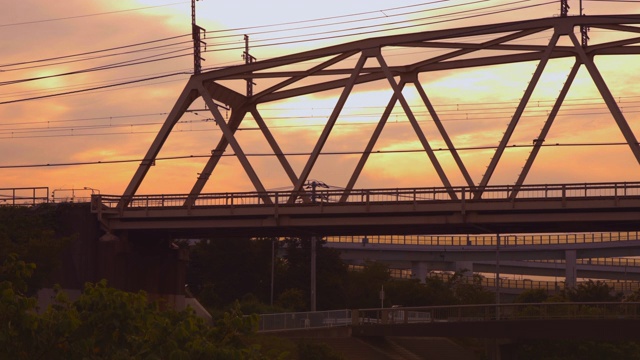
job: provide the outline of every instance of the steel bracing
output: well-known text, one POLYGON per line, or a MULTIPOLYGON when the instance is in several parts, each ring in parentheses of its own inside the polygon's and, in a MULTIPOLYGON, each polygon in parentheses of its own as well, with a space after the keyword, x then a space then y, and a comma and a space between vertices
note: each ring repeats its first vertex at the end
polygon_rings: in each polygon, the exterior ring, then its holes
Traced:
MULTIPOLYGON (((125 191, 119 206, 124 207, 135 194, 175 125, 194 102, 201 98, 209 110, 222 134, 192 188, 184 206, 190 206, 196 201, 224 153, 230 147, 258 193, 266 193, 265 187, 235 134, 247 115, 252 117, 294 188, 287 202, 291 204, 297 200, 312 201, 311 197, 304 195, 304 187, 348 100, 363 83, 383 84, 392 94, 356 165, 351 174, 339 201, 345 201, 353 190, 390 116, 392 109, 398 105, 402 108, 433 168, 451 200, 457 200, 458 194, 451 182, 452 174, 447 174, 435 153, 432 144, 418 123, 416 113, 403 91, 407 84, 414 86, 421 101, 442 138, 460 173, 455 175, 462 178, 476 199, 481 199, 549 62, 554 59, 574 59, 574 64, 538 136, 509 196, 514 199, 525 181, 580 68, 586 69, 635 158, 640 164, 640 145, 594 61, 594 57, 604 55, 640 55, 640 26, 640 15, 617 15, 613 16, 582 16, 549 18, 371 38, 198 74, 191 77, 125 191), (503 134, 483 176, 479 179, 473 179, 423 85, 427 73, 524 62, 537 62, 537 66, 503 134), (297 174, 267 124, 268 120, 260 110, 261 105, 282 100, 295 99, 332 90, 340 92, 335 105, 301 171, 297 174), (583 46, 578 37, 581 28, 586 26, 593 31, 607 30, 620 35, 616 39, 583 46), (433 50, 416 55, 390 58, 389 50, 399 48, 427 48, 433 50), (240 93, 246 85, 247 79, 253 79, 262 90, 247 96, 240 93), (220 112, 221 105, 231 110, 228 120, 220 112)), ((268 205, 273 200, 266 194, 262 200, 268 205)))

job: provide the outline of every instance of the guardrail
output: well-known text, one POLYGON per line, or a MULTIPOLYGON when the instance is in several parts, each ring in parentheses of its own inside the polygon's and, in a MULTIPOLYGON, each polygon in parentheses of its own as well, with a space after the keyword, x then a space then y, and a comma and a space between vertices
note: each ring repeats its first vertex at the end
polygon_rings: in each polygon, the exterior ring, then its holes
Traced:
MULTIPOLYGON (((495 247, 498 243, 498 237, 495 235, 451 235, 447 236, 435 235, 369 235, 365 236, 329 236, 324 239, 328 242, 339 243, 351 243, 364 245, 369 244, 425 245, 430 246, 491 246, 495 247)), ((539 245, 596 243, 616 241, 636 240, 640 239, 640 232, 636 231, 630 231, 626 232, 577 233, 553 234, 538 234, 526 235, 522 234, 514 235, 500 235, 500 246, 539 245)))
POLYGON ((573 319, 640 319, 640 303, 602 302, 604 303, 538 303, 516 304, 497 304, 448 306, 409 307, 352 310, 352 325, 385 324, 428 322, 451 322, 528 320, 573 319))
POLYGON ((472 305, 376 308, 372 309, 335 310, 331 311, 266 314, 259 315, 259 332, 299 330, 325 328, 337 326, 367 325, 407 324, 414 323, 488 321, 571 319, 640 319, 640 303, 633 302, 563 303, 492 304, 472 305))
POLYGON ((49 202, 49 187, 24 187, 22 188, 0 188, 0 205, 23 206, 31 206, 49 202))
MULTIPOLYGON (((566 288, 565 281, 550 281, 523 279, 512 279, 500 278, 500 289, 528 290, 541 289, 550 292, 560 291, 566 288)), ((640 283, 636 281, 614 280, 598 280, 609 286, 613 291, 620 292, 627 294, 631 293, 640 289, 640 283)), ((485 288, 494 289, 496 288, 496 281, 495 277, 483 277, 481 280, 480 285, 485 288)), ((441 279, 445 281, 453 277, 453 274, 447 273, 431 273, 430 276, 441 279)), ((461 279, 465 280, 472 281, 471 277, 464 277, 461 279)), ((577 282, 578 285, 583 282, 577 282)))
POLYGON ((126 199, 121 196, 96 194, 92 196, 96 203, 108 208, 115 208, 123 199, 129 208, 185 207, 187 203, 189 207, 208 206, 244 206, 300 204, 313 205, 343 203, 369 204, 376 203, 413 203, 435 201, 451 201, 504 200, 515 201, 510 197, 515 193, 515 199, 559 199, 564 200, 574 198, 611 198, 615 199, 633 196, 640 196, 640 182, 623 182, 619 183, 548 184, 544 185, 502 186, 488 186, 481 188, 457 187, 448 188, 442 187, 418 188, 377 189, 339 190, 322 190, 298 192, 288 191, 248 192, 234 192, 210 194, 201 194, 195 199, 186 194, 136 195, 126 199))
POLYGON ((259 320, 259 327, 258 331, 278 331, 328 327, 343 326, 347 326, 351 324, 351 310, 332 310, 330 311, 282 313, 260 315, 259 320))

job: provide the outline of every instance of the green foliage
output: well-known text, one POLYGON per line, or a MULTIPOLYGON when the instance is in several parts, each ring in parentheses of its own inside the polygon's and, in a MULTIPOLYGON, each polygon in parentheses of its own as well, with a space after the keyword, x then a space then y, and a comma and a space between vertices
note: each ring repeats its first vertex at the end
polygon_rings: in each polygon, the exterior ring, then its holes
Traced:
POLYGON ((63 292, 57 291, 54 303, 41 313, 36 312, 36 300, 23 294, 25 279, 32 273, 34 265, 19 260, 13 255, 2 266, 0 289, 0 359, 215 359, 262 359, 259 345, 253 344, 251 340, 257 330, 257 316, 244 316, 236 303, 213 327, 189 309, 183 311, 163 310, 159 304, 148 300, 145 292, 131 293, 108 287, 106 281, 86 285, 79 299, 72 303, 63 292))
MULTIPOLYGON (((316 278, 317 310, 325 310, 347 307, 345 294, 347 290, 347 266, 343 263, 337 250, 323 246, 326 241, 316 240, 316 278)), ((276 284, 281 291, 288 289, 300 289, 306 294, 310 294, 311 252, 311 239, 288 238, 284 242, 285 253, 283 261, 282 271, 276 280, 276 284)))
POLYGON ((0 260, 7 259, 10 254, 16 254, 26 262, 35 264, 36 268, 26 282, 32 291, 39 289, 48 279, 48 277, 59 265, 60 260, 58 254, 71 242, 71 238, 56 237, 55 209, 45 204, 38 207, 8 206, 0 206, 0 260))
POLYGON ((325 344, 321 344, 305 342, 299 342, 297 348, 297 359, 303 360, 339 360, 343 359, 340 355, 336 354, 330 347, 325 344))
POLYGON ((495 302, 495 294, 485 289, 482 285, 483 276, 476 274, 469 276, 463 272, 456 272, 447 282, 449 287, 453 292, 455 298, 458 304, 489 304, 495 302))
POLYGON ((622 293, 615 293, 614 288, 606 283, 607 282, 589 280, 589 281, 581 283, 572 288, 567 289, 563 292, 563 296, 570 302, 601 302, 620 301, 623 297, 622 293))
POLYGON ((308 307, 305 294, 301 289, 287 289, 280 294, 276 302, 280 307, 289 311, 298 312, 305 311, 308 307))
POLYGON ((252 293, 264 302, 268 302, 270 291, 271 253, 271 240, 258 240, 254 241, 247 238, 231 238, 222 240, 209 240, 201 241, 191 248, 190 255, 190 261, 187 276, 187 282, 191 291, 207 307, 216 307, 220 308, 242 298, 245 294, 252 293))
POLYGON ((350 271, 348 275, 347 306, 350 308, 373 308, 380 307, 380 292, 383 286, 388 286, 388 283, 391 279, 389 268, 384 264, 378 262, 366 261, 361 271, 350 271))
POLYGON ((531 289, 525 291, 520 294, 514 299, 514 303, 541 303, 546 301, 549 299, 549 295, 545 289, 531 289))

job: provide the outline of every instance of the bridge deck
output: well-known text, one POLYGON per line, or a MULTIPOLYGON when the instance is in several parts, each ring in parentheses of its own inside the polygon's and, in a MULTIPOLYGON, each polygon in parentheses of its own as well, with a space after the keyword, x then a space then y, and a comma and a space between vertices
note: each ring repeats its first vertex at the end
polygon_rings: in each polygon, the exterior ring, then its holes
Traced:
POLYGON ((588 231, 618 231, 637 230, 640 211, 640 183, 598 183, 593 184, 528 185, 520 187, 515 198, 510 197, 514 192, 514 186, 494 186, 485 188, 482 198, 476 199, 468 187, 455 188, 457 197, 453 198, 447 188, 375 189, 353 191, 344 199, 344 191, 319 191, 313 194, 285 192, 202 194, 190 206, 189 195, 142 195, 125 199, 119 196, 94 195, 92 199, 92 211, 98 214, 108 228, 114 231, 156 231, 176 233, 203 234, 210 236, 274 236, 418 234, 505 233, 526 233, 588 231), (126 208, 117 205, 127 203, 126 208))

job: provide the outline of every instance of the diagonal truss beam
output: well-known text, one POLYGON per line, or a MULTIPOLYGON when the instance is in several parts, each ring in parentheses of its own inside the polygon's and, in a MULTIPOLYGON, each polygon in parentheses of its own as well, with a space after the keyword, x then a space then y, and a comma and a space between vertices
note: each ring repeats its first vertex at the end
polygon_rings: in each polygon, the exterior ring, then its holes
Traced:
MULTIPOLYGON (((618 16, 591 16, 542 19, 372 38, 238 66, 211 71, 191 78, 167 118, 125 191, 120 206, 126 206, 129 199, 135 194, 173 128, 195 99, 202 96, 223 133, 209 160, 194 185, 186 205, 192 204, 200 193, 226 150, 230 146, 258 192, 266 191, 234 136, 247 113, 251 113, 299 196, 304 191, 303 186, 311 172, 343 108, 355 85, 386 80, 394 92, 345 190, 344 199, 355 184, 393 108, 400 102, 405 112, 442 182, 449 191, 452 198, 456 195, 417 121, 402 92, 407 83, 413 83, 469 186, 473 188, 473 182, 418 78, 421 73, 532 61, 539 61, 536 70, 479 185, 475 189, 475 197, 482 197, 483 186, 487 186, 525 109, 546 65, 553 58, 577 58, 574 68, 544 125, 511 195, 517 197, 517 188, 522 185, 544 141, 579 67, 584 63, 639 164, 640 162, 640 145, 593 61, 595 55, 640 54, 640 37, 601 43, 582 49, 573 31, 578 26, 587 26, 635 34, 639 34, 640 15, 622 15, 618 16), (341 94, 301 174, 297 176, 258 110, 260 104, 324 91, 342 88, 341 94), (382 54, 384 47, 422 47, 454 50, 431 58, 426 57, 397 66, 388 66, 382 54), (249 99, 220 84, 222 80, 247 79, 247 77, 271 79, 273 85, 249 99), (546 46, 507 43, 539 33, 553 31, 553 37, 546 46), (215 102, 223 103, 232 109, 230 121, 224 121, 215 102), (286 66, 299 65, 313 61, 322 62, 306 70, 287 70, 286 66), (360 52, 356 67, 335 66, 360 52), (558 46, 558 38, 568 34, 574 46, 558 46), (498 36, 486 42, 472 43, 469 39, 487 36, 498 36), (364 66, 370 57, 376 57, 379 66, 364 66), (474 57, 469 55, 482 50, 483 54, 474 57), (486 49, 498 52, 488 56, 486 49)), ((264 193, 265 203, 270 200, 264 193)), ((296 201, 293 195, 288 201, 296 201)))
MULTIPOLYGON (((368 142, 352 175, 346 186, 342 196, 339 202, 346 202, 350 194, 366 163, 386 124, 388 119, 392 112, 398 99, 395 91, 391 96, 391 97, 373 132, 371 137, 368 142)), ((407 81, 401 80, 398 86, 400 92, 401 92, 407 81)))
POLYGON ((194 87, 192 81, 189 81, 182 92, 150 147, 126 189, 117 207, 121 209, 127 206, 131 198, 135 194, 152 165, 154 165, 156 158, 160 150, 167 139, 172 129, 192 103, 199 97, 199 93, 194 87))
POLYGON ((496 150, 482 179, 479 184, 476 192, 475 193, 475 198, 481 198, 483 192, 496 168, 499 161, 516 127, 519 120, 522 115, 531 96, 549 60, 549 55, 556 44, 561 34, 556 29, 538 65, 513 116, 496 150))
POLYGON ((547 119, 538 137, 533 140, 533 147, 519 176, 510 195, 510 199, 515 199, 529 172, 532 166, 534 161, 542 146, 566 96, 581 66, 581 62, 577 60, 572 68, 558 97, 555 102, 553 107, 549 114, 547 119))
POLYGON ((283 88, 319 72, 320 71, 328 67, 346 59, 358 53, 358 50, 352 50, 339 55, 312 68, 304 72, 300 75, 292 77, 265 90, 255 95, 252 100, 253 102, 257 102, 266 95, 273 93, 283 88))
POLYGON ((422 100, 430 114, 443 139, 455 161, 459 169, 471 191, 475 191, 475 187, 472 179, 447 132, 430 100, 428 99, 427 95, 419 81, 417 74, 414 80, 414 84, 422 100))
MULTIPOLYGON (((184 205, 188 207, 192 206, 204 187, 208 181, 213 171, 224 154, 229 144, 227 138, 223 135, 220 139, 215 149, 211 151, 211 156, 200 173, 184 205)), ((227 125, 234 135, 247 111, 233 110, 227 125)))
POLYGON ((292 195, 288 201, 288 203, 294 203, 298 194, 300 194, 305 183, 327 140, 348 97, 356 82, 356 80, 367 60, 368 56, 362 53, 354 69, 349 81, 344 88, 331 115, 330 116, 313 150, 299 178, 294 187, 292 195))
POLYGON ((254 119, 255 120, 280 163, 293 185, 295 185, 298 180, 298 178, 290 164, 287 160, 283 152, 276 141, 258 110, 255 107, 251 109, 251 113, 254 119))
POLYGON ((441 181, 452 199, 457 199, 457 196, 441 165, 416 119, 398 84, 397 84, 382 55, 379 48, 377 51, 375 56, 384 72, 390 85, 394 91, 394 95, 398 98, 407 116, 423 146, 424 149, 432 163, 441 181))
POLYGON ((249 177, 259 195, 263 200, 265 204, 272 204, 271 199, 267 196, 266 191, 260 180, 234 136, 234 133, 225 121, 217 106, 213 101, 212 97, 208 90, 200 83, 198 85, 198 89, 216 122, 222 132, 224 137, 232 148, 245 171, 249 177))
POLYGON ((639 164, 640 162, 640 146, 633 132, 616 102, 593 60, 593 58, 588 56, 581 45, 574 33, 569 34, 580 60, 584 63, 596 86, 606 104, 615 120, 636 159, 639 164))

